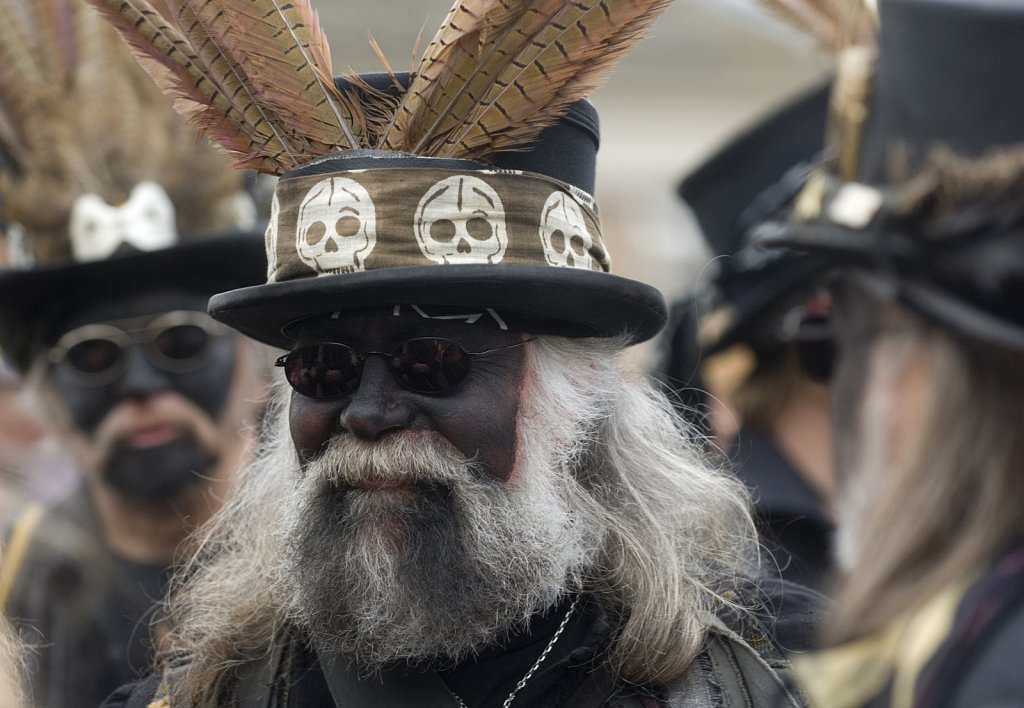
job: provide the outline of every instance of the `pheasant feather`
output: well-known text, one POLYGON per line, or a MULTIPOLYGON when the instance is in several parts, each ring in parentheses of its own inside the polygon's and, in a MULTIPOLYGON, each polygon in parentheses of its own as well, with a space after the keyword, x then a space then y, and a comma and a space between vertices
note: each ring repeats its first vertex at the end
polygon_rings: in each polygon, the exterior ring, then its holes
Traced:
POLYGON ((425 54, 411 86, 408 99, 385 145, 426 155, 482 157, 491 152, 527 146, 544 127, 556 121, 569 105, 600 85, 621 57, 628 52, 669 5, 671 0, 482 0, 457 4, 425 54))
POLYGON ((430 150, 430 154, 478 156, 482 151, 513 149, 529 143, 543 127, 555 122, 568 106, 599 86, 622 57, 647 31, 657 18, 670 4, 670 0, 594 0, 564 4, 560 11, 539 30, 513 59, 506 62, 463 126, 436 138, 430 150))
POLYGON ((211 7, 216 7, 223 20, 216 27, 216 39, 244 71, 255 95, 272 112, 282 117, 284 125, 304 136, 311 143, 336 148, 359 147, 363 129, 360 108, 334 86, 328 44, 315 12, 307 1, 253 0, 246 3, 206 0, 198 3, 208 15, 211 7))
POLYGON ((158 83, 177 98, 177 108, 236 158, 236 165, 279 173, 338 149, 380 148, 421 154, 486 159, 495 152, 524 148, 574 102, 599 86, 621 57, 632 48, 672 0, 457 0, 418 63, 407 89, 397 88, 398 96, 370 89, 353 76, 347 76, 352 90, 338 91, 333 83, 328 41, 308 0, 162 0, 170 9, 160 14, 145 0, 90 0, 114 23, 158 83))
POLYGON ((273 132, 258 118, 253 121, 248 113, 250 107, 247 102, 224 90, 224 65, 210 67, 197 50, 173 22, 163 16, 145 0, 101 0, 93 3, 120 33, 134 51, 138 60, 158 85, 175 98, 175 107, 233 156, 237 167, 250 167, 270 172, 291 169, 300 161, 300 156, 283 143, 272 138, 273 132))
MULTIPOLYGON (((190 2, 170 7, 172 19, 194 49, 205 76, 222 96, 229 97, 240 118, 237 122, 245 135, 274 163, 284 166, 297 164, 301 151, 283 135, 278 123, 260 103, 250 87, 248 78, 232 56, 222 48, 218 39, 225 32, 226 20, 213 4, 208 3, 197 10, 190 2)), ((234 149, 241 167, 247 166, 256 151, 247 148, 242 150, 234 149)), ((217 119, 211 117, 201 122, 216 134, 217 119)))

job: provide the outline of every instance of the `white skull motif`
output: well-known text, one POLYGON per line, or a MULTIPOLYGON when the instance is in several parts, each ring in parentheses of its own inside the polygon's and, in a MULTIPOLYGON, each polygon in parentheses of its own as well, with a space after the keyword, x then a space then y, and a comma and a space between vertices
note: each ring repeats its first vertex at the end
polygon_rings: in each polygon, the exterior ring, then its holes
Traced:
POLYGON ((268 270, 267 274, 268 282, 274 282, 277 268, 278 222, 278 218, 280 211, 280 205, 278 196, 275 191, 272 198, 270 215, 265 234, 265 243, 268 265, 268 270))
POLYGON ((580 268, 590 271, 592 262, 590 251, 593 245, 593 239, 588 231, 581 207, 573 197, 561 191, 556 191, 549 196, 543 208, 539 233, 548 263, 554 266, 580 268))
POLYGON ((174 206, 164 189, 154 182, 146 181, 138 184, 133 188, 127 201, 119 206, 110 206, 98 194, 83 194, 76 199, 72 207, 69 224, 69 237, 73 258, 80 263, 101 260, 113 255, 121 246, 129 246, 142 251, 152 251, 176 245, 178 239, 176 230, 174 206))
POLYGON ((376 246, 376 216, 374 204, 367 190, 359 183, 349 178, 331 177, 318 182, 307 194, 299 208, 296 235, 296 246, 298 254, 304 263, 320 273, 344 273, 364 270, 365 259, 376 246))
POLYGON ((476 177, 456 174, 433 185, 424 195, 418 205, 415 217, 415 231, 421 250, 428 259, 440 264, 484 264, 501 262, 508 244, 504 210, 497 192, 487 183, 476 177))

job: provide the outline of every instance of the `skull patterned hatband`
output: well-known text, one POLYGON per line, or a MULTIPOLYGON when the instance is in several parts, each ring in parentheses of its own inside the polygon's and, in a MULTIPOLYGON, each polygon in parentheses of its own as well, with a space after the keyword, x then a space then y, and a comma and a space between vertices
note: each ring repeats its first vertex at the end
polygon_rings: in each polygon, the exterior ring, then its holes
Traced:
POLYGON ((267 232, 268 282, 280 282, 310 277, 416 265, 503 264, 552 266, 608 272, 610 266, 593 198, 582 190, 543 175, 517 171, 395 167, 384 169, 361 169, 281 178, 277 186, 267 232))

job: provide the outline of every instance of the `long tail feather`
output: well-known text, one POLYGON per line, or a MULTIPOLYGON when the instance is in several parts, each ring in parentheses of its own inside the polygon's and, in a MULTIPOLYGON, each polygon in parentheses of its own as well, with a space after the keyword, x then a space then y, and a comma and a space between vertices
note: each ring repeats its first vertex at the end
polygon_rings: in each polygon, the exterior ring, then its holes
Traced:
POLYGON ((433 116, 415 108, 406 120, 409 125, 427 124, 431 131, 416 136, 415 152, 432 155, 480 157, 492 152, 523 147, 560 116, 567 106, 600 85, 624 54, 629 51, 670 4, 670 0, 493 0, 494 10, 482 12, 505 21, 477 28, 454 39, 442 37, 441 48, 425 59, 423 67, 438 77, 445 87, 434 92, 453 98, 441 106, 432 106, 433 116), (467 56, 476 63, 467 65, 467 56))
MULTIPOLYGON (((312 143, 335 147, 351 148, 360 146, 362 128, 361 111, 334 86, 327 41, 315 12, 306 0, 283 3, 278 0, 253 0, 249 3, 220 2, 218 6, 224 21, 217 30, 217 40, 244 68, 254 94, 273 112, 288 116, 292 125, 312 143)), ((206 5, 212 4, 212 0, 196 0, 206 5)))
POLYGON ((184 116, 234 157, 236 166, 274 172, 294 168, 299 156, 292 156, 285 145, 267 139, 266 134, 245 119, 245 105, 237 106, 232 102, 233 97, 223 93, 209 77, 202 59, 189 42, 174 25, 161 15, 145 0, 90 0, 116 29, 135 52, 139 62, 161 88, 175 97, 175 106, 184 116))
POLYGON ((671 0, 457 0, 420 60, 408 88, 398 102, 363 85, 357 90, 338 91, 333 82, 328 43, 309 0, 161 0, 171 6, 172 23, 152 9, 147 0, 88 0, 102 7, 157 81, 177 98, 177 106, 214 140, 236 155, 236 164, 277 173, 336 149, 375 147, 431 155, 484 157, 496 151, 522 148, 562 114, 567 106, 599 85, 622 56, 644 35, 671 0))
POLYGON ((101 9, 135 51, 140 62, 163 89, 175 96, 177 109, 234 157, 234 165, 277 174, 333 150, 365 146, 367 138, 367 119, 364 107, 354 98, 337 90, 334 85, 327 39, 308 0, 250 0, 244 3, 231 0, 175 0, 164 15, 146 0, 88 0, 101 9))
POLYGON ((223 33, 226 22, 223 15, 213 3, 205 3, 197 9, 191 2, 169 7, 169 13, 176 25, 200 59, 204 76, 213 84, 221 95, 230 97, 238 112, 238 120, 244 133, 276 162, 286 159, 293 165, 299 162, 300 150, 282 133, 274 116, 270 116, 253 93, 244 71, 230 54, 221 47, 218 39, 223 33))
POLYGON ((672 0, 598 0, 585 9, 577 2, 559 15, 556 22, 549 23, 519 58, 500 75, 465 127, 449 136, 435 149, 438 154, 449 154, 455 149, 461 154, 476 155, 482 150, 515 149, 532 140, 541 128, 551 124, 569 105, 598 87, 626 53, 645 36, 660 14, 670 6, 672 0))

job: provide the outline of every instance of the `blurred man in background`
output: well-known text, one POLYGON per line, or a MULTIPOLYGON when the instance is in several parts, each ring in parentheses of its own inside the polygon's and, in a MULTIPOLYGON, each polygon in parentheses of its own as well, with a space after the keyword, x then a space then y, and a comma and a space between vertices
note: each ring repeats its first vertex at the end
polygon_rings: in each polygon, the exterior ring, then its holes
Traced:
MULTIPOLYGON (((28 656, 31 701, 37 706, 71 708, 98 704, 111 689, 148 668, 160 628, 150 637, 149 610, 164 595, 169 573, 187 538, 223 501, 231 474, 247 458, 262 408, 265 366, 257 349, 205 315, 206 301, 213 292, 260 282, 266 269, 253 200, 243 191, 242 177, 205 143, 197 141, 106 24, 78 0, 65 0, 34 14, 36 26, 14 24, 2 50, 17 53, 18 62, 0 61, 0 108, 4 122, 1 184, 9 267, 0 272, 0 345, 31 392, 36 412, 57 432, 81 476, 81 487, 54 507, 30 504, 6 521, 0 603, 33 651, 28 656), (61 30, 63 54, 50 55, 46 38, 61 30)), ((7 17, 26 17, 13 7, 7 17)))
POLYGON ((787 208, 822 149, 828 89, 821 86, 794 99, 733 140, 682 181, 678 192, 692 211, 715 258, 712 279, 675 305, 657 373, 689 406, 683 413, 690 416, 695 405, 709 434, 753 494, 761 539, 786 578, 819 589, 826 589, 831 563, 831 499, 834 491, 829 394, 820 365, 820 349, 828 346, 827 302, 814 294, 813 283, 821 264, 813 257, 767 250, 748 240, 748 232, 760 221, 787 208))
POLYGON ((1014 70, 1024 64, 1024 5, 996 0, 881 0, 877 57, 873 46, 852 46, 840 56, 831 145, 833 158, 810 176, 787 223, 763 228, 762 237, 824 257, 834 271, 834 322, 838 355, 834 372, 836 433, 840 479, 837 545, 842 574, 826 639, 830 648, 806 662, 801 673, 810 696, 819 706, 1020 706, 1024 688, 1020 659, 1024 645, 1024 437, 1021 433, 1024 333, 1024 89, 1014 70))

